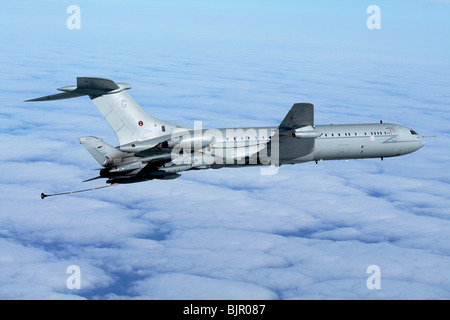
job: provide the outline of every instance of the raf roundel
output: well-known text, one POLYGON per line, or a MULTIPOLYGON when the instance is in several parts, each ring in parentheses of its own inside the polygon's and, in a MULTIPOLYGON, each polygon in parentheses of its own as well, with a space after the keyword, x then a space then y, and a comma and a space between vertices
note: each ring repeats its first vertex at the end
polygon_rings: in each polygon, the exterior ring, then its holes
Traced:
POLYGON ((139 121, 138 124, 139 126, 143 126, 143 121, 139 121))

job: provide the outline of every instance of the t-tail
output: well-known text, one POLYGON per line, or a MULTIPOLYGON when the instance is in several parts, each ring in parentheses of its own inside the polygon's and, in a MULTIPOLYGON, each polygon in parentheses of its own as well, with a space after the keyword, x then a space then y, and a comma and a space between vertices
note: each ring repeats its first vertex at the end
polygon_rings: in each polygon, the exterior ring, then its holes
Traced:
POLYGON ((116 83, 109 79, 90 77, 77 77, 77 86, 70 86, 58 88, 62 93, 51 95, 29 100, 26 101, 46 101, 73 98, 83 96, 89 96, 114 131, 117 137, 120 146, 165 136, 172 134, 176 129, 185 128, 156 118, 146 113, 131 96, 127 91, 132 88, 129 84, 123 83, 116 83))

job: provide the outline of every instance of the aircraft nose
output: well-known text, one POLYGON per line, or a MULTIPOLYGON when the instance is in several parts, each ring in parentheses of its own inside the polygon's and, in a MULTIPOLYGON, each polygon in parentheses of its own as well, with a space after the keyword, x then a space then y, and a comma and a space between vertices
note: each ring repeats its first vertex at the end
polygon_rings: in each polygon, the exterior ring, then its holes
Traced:
POLYGON ((419 142, 418 140, 418 145, 416 150, 418 150, 424 146, 425 142, 423 138, 421 137, 418 138, 419 142))
POLYGON ((420 140, 420 144, 422 148, 425 144, 425 141, 422 137, 420 140))

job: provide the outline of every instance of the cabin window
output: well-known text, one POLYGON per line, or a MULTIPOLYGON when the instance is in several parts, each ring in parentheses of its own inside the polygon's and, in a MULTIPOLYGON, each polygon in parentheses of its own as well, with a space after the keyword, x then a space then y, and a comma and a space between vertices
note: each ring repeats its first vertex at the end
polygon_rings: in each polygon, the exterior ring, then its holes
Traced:
POLYGON ((338 136, 340 136, 340 133, 338 133, 338 136))
POLYGON ((332 134, 332 137, 334 137, 334 134, 332 134))

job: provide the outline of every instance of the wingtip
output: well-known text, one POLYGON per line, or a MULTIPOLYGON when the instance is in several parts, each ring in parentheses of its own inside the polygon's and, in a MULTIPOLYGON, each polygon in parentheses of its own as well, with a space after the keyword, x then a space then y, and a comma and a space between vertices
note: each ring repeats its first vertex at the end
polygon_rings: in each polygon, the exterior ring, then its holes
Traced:
POLYGON ((31 102, 44 101, 51 100, 48 97, 48 96, 44 97, 37 98, 26 100, 23 102, 31 102))

